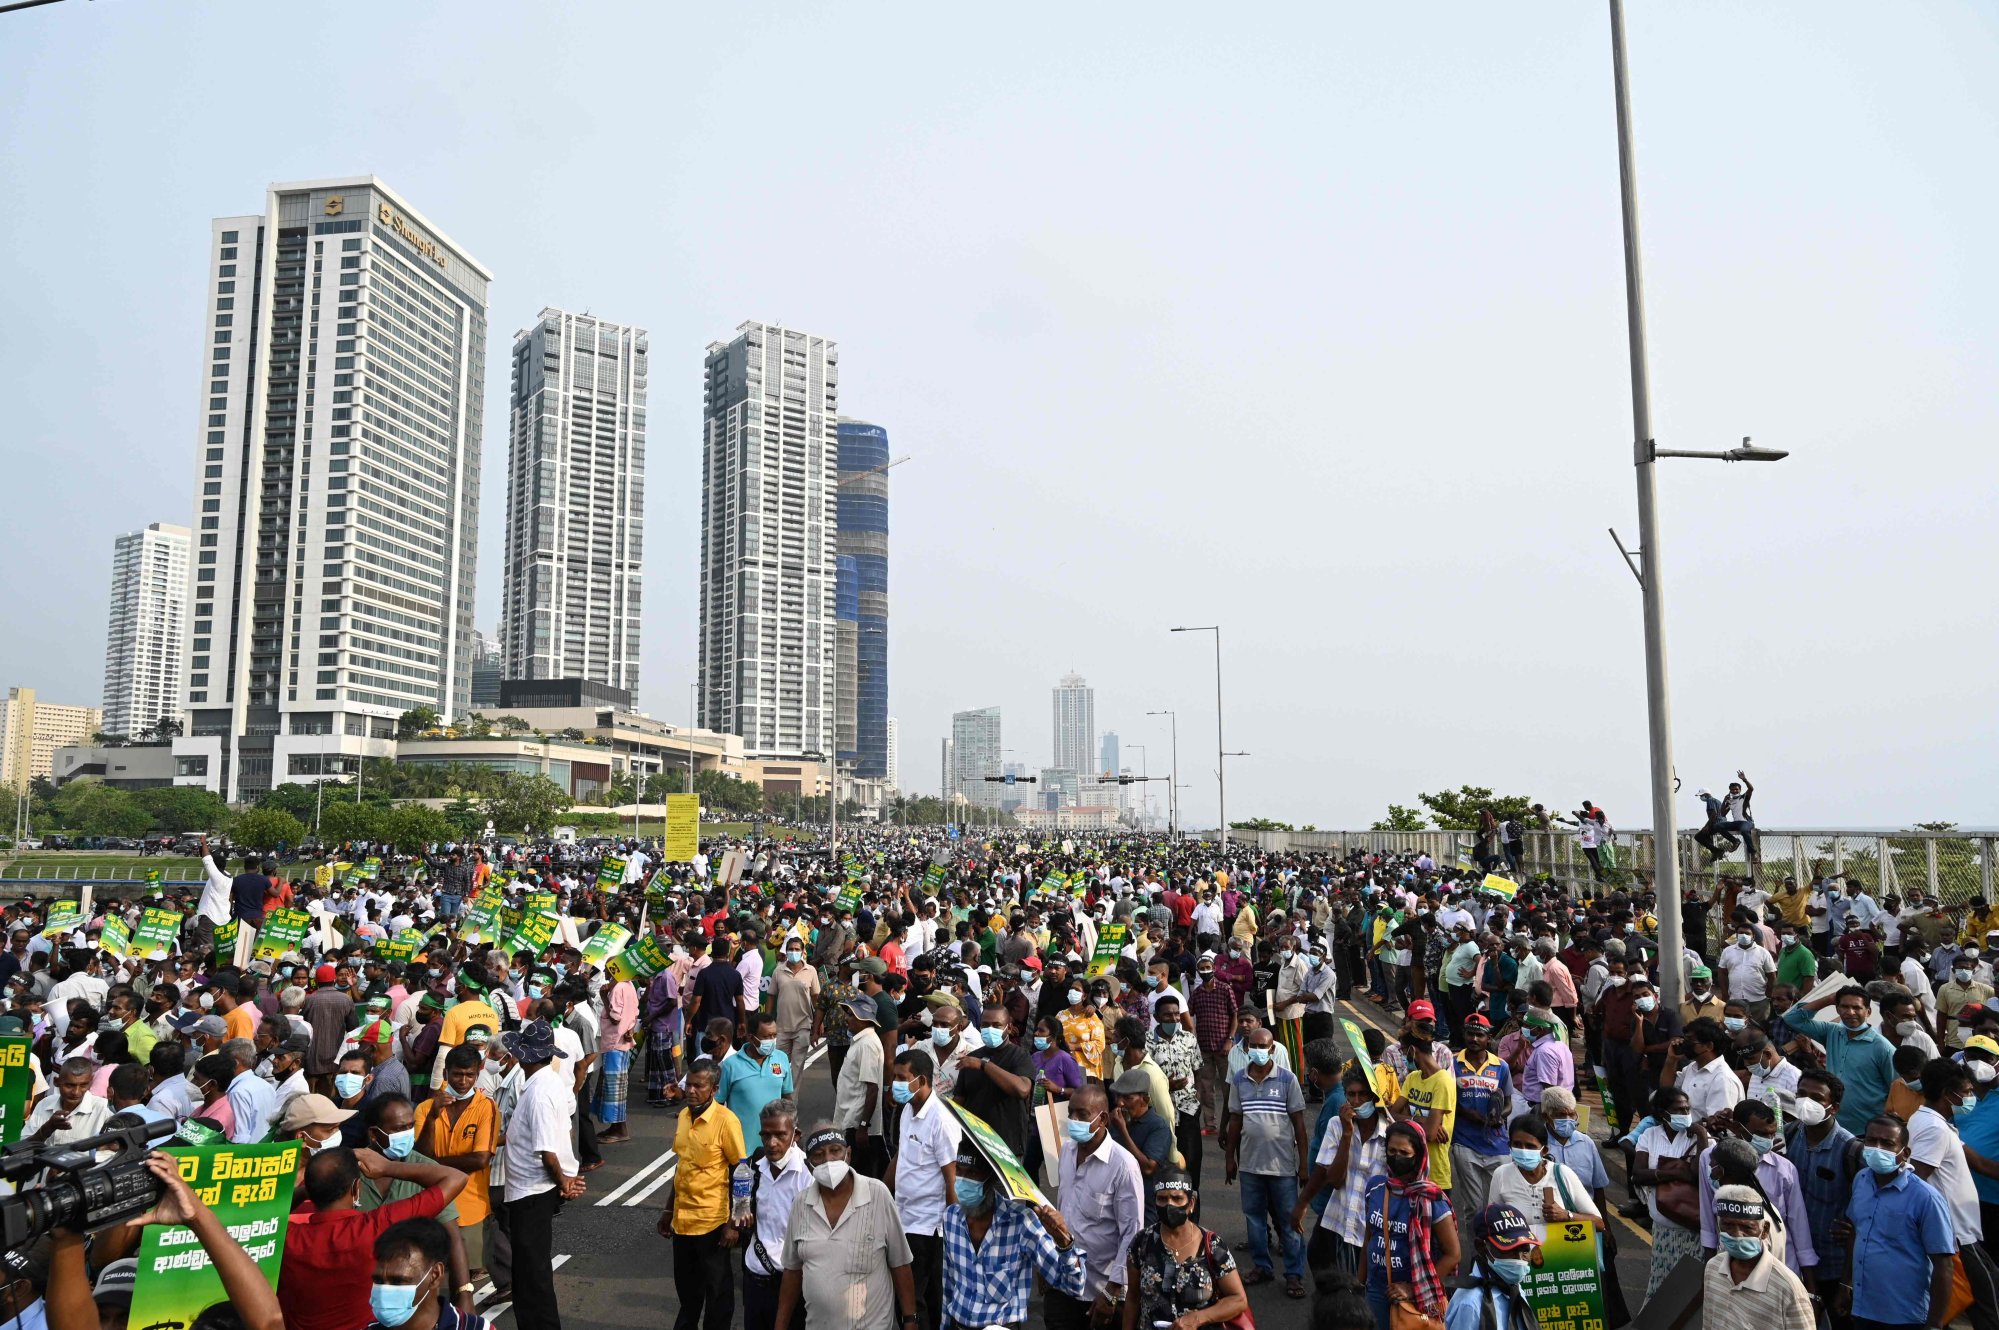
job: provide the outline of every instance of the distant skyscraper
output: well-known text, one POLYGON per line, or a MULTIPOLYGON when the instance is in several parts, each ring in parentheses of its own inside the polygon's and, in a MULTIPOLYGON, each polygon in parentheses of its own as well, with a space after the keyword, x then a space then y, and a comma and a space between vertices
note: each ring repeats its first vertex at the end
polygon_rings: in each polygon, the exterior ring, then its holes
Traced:
POLYGON ((642 328, 546 307, 534 326, 517 334, 513 348, 502 632, 506 679, 579 678, 635 692, 638 687, 649 338, 642 328))
POLYGON ((839 634, 840 746, 842 760, 852 760, 857 778, 879 778, 887 776, 888 481, 885 469, 890 461, 886 431, 878 425, 842 418, 837 423, 838 471, 837 514, 839 634))
POLYGON ((1098 774, 1106 773, 1114 775, 1120 771, 1119 737, 1116 731, 1104 733, 1100 741, 1098 774))
POLYGON ((733 341, 708 345, 705 365, 698 724, 743 737, 746 755, 754 758, 833 754, 836 665, 838 351, 829 338, 753 321, 741 324, 733 341))
POLYGON ((491 638, 475 630, 473 636, 471 706, 476 709, 498 708, 500 699, 500 685, 504 674, 503 654, 498 637, 491 638))
POLYGON ((1079 674, 1071 673, 1064 676, 1053 691, 1053 768, 1079 773, 1091 771, 1097 757, 1094 720, 1094 691, 1079 674))
POLYGON ((971 804, 994 809, 1000 805, 1001 784, 987 781, 985 777, 1002 775, 1001 709, 995 706, 953 714, 951 772, 954 789, 971 804))
POLYGON ((104 684, 103 728, 104 732, 136 738, 149 730, 164 716, 179 720, 183 701, 191 531, 182 526, 154 522, 144 529, 119 536, 115 543, 104 684))
POLYGON ((17 790, 27 786, 34 777, 53 775, 53 756, 56 748, 90 743, 92 736, 102 729, 102 708, 38 702, 34 688, 13 687, 0 704, 0 785, 17 790))
POLYGON ((899 773, 899 725, 896 718, 891 717, 886 720, 885 731, 885 779, 890 790, 895 791, 900 790, 899 773))
POLYGON ((187 737, 173 744, 177 771, 236 801, 252 800, 279 783, 357 771, 362 758, 390 756, 400 714, 420 706, 454 718, 469 709, 489 273, 378 178, 358 177, 271 186, 263 213, 212 222, 200 368, 205 410, 196 470, 199 521, 186 687, 187 737))
POLYGON ((1010 812, 1022 806, 1033 806, 1033 793, 1035 785, 1020 782, 1030 773, 1024 763, 1004 763, 1002 775, 1016 777, 1016 783, 1010 786, 1004 784, 1000 788, 1000 806, 1002 810, 1010 812))

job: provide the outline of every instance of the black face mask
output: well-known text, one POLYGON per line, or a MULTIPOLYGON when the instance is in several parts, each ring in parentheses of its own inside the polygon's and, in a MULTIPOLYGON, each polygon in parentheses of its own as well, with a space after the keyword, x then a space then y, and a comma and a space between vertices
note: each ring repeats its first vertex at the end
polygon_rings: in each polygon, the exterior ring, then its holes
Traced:
POLYGON ((1188 1207, 1179 1205, 1162 1205, 1157 1206, 1158 1217, 1162 1225, 1170 1229, 1177 1229, 1186 1223, 1189 1217, 1188 1207))
POLYGON ((1416 1155, 1403 1156, 1389 1154, 1386 1158, 1386 1166, 1389 1173, 1399 1179, 1406 1180, 1416 1176, 1419 1166, 1419 1159, 1416 1155))

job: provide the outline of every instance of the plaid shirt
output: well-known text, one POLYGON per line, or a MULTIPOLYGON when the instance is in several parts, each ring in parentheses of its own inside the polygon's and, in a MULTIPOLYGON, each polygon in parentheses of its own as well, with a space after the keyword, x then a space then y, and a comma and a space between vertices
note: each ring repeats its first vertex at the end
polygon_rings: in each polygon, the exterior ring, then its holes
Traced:
POLYGON ((1058 1248, 1037 1215, 1023 1203, 1003 1198, 998 1200, 984 1242, 974 1247, 961 1206, 953 1204, 947 1208, 942 1227, 944 1318, 963 1326, 1017 1325, 1026 1321, 1032 1281, 1029 1277, 1030 1261, 1048 1285, 1080 1300, 1085 1290, 1083 1252, 1074 1242, 1067 1251, 1058 1248))
MULTIPOLYGON (((1376 1116, 1363 1123, 1361 1136, 1350 1149, 1347 1171, 1344 1178, 1332 1184, 1331 1198, 1321 1216, 1319 1225, 1353 1246, 1360 1247, 1366 1240, 1366 1187, 1373 1178, 1385 1174, 1385 1124, 1378 1109, 1376 1116)), ((1336 1157, 1345 1125, 1338 1117, 1328 1123, 1315 1164, 1329 1167, 1336 1157)))
POLYGON ((1239 1004, 1234 988, 1230 984, 1216 980, 1202 985, 1195 990, 1189 1000, 1189 1009, 1194 1018, 1196 1040, 1202 1051, 1212 1054, 1221 1054, 1227 1051, 1234 1036, 1239 1004))

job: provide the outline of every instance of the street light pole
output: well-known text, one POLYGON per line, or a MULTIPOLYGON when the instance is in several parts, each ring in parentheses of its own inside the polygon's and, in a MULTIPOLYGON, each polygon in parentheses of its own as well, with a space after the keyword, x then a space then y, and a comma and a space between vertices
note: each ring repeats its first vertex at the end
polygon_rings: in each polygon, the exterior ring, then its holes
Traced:
POLYGON ((1656 904, 1661 960, 1662 1009, 1677 1012, 1683 991, 1681 892, 1672 784, 1673 760, 1663 603, 1663 569, 1655 472, 1632 123, 1622 0, 1609 0, 1618 145, 1639 534, 1642 553, 1642 590, 1656 904))
MULTIPOLYGON (((1140 811, 1141 827, 1149 820, 1149 787, 1141 792, 1141 807, 1140 811)), ((1140 744, 1130 744, 1126 746, 1138 750, 1141 757, 1141 779, 1144 780, 1150 776, 1146 764, 1146 745, 1140 744)))
POLYGON ((1214 634, 1217 707, 1217 749, 1218 811, 1220 826, 1220 845, 1225 848, 1229 838, 1229 827, 1226 816, 1225 779, 1225 757, 1223 735, 1223 713, 1220 634, 1219 625, 1172 628, 1172 632, 1194 632, 1207 631, 1214 634))
POLYGON ((1177 778, 1177 712, 1169 709, 1144 713, 1149 716, 1165 715, 1169 717, 1171 732, 1171 775, 1169 785, 1169 835, 1176 843, 1179 836, 1179 824, 1177 810, 1177 793, 1179 786, 1177 778))

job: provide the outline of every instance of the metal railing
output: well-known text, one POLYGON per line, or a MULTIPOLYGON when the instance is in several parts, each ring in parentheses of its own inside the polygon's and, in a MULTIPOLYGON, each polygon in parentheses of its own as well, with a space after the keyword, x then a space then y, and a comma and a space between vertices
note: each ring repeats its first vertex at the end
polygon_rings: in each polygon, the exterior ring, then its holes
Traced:
MULTIPOLYGON (((1743 845, 1714 861, 1686 829, 1676 834, 1676 848, 1684 880, 1710 887, 1722 877, 1754 878, 1767 889, 1775 889, 1787 877, 1807 884, 1818 871, 1857 882, 1878 899, 1893 894, 1905 899, 1914 891, 1932 892, 1946 909, 1955 910, 1979 900, 1993 900, 1999 837, 1952 832, 1902 831, 1891 832, 1773 828, 1757 833, 1759 859, 1752 867, 1743 845)), ((1594 867, 1574 832, 1529 832, 1525 838, 1522 871, 1574 889, 1598 882, 1621 886, 1650 879, 1657 865, 1655 837, 1647 830, 1615 832, 1594 867)), ((1428 854, 1442 866, 1470 861, 1476 837, 1468 831, 1230 831, 1231 842, 1274 852, 1428 854)), ((1220 833, 1207 831, 1202 839, 1215 841, 1220 833)))
MULTIPOLYGON (((141 876, 133 876, 130 869, 61 865, 36 865, 24 867, 0 866, 0 885, 78 883, 145 885, 146 879, 141 876)), ((168 887, 187 887, 203 885, 206 878, 163 876, 161 885, 168 887)))

